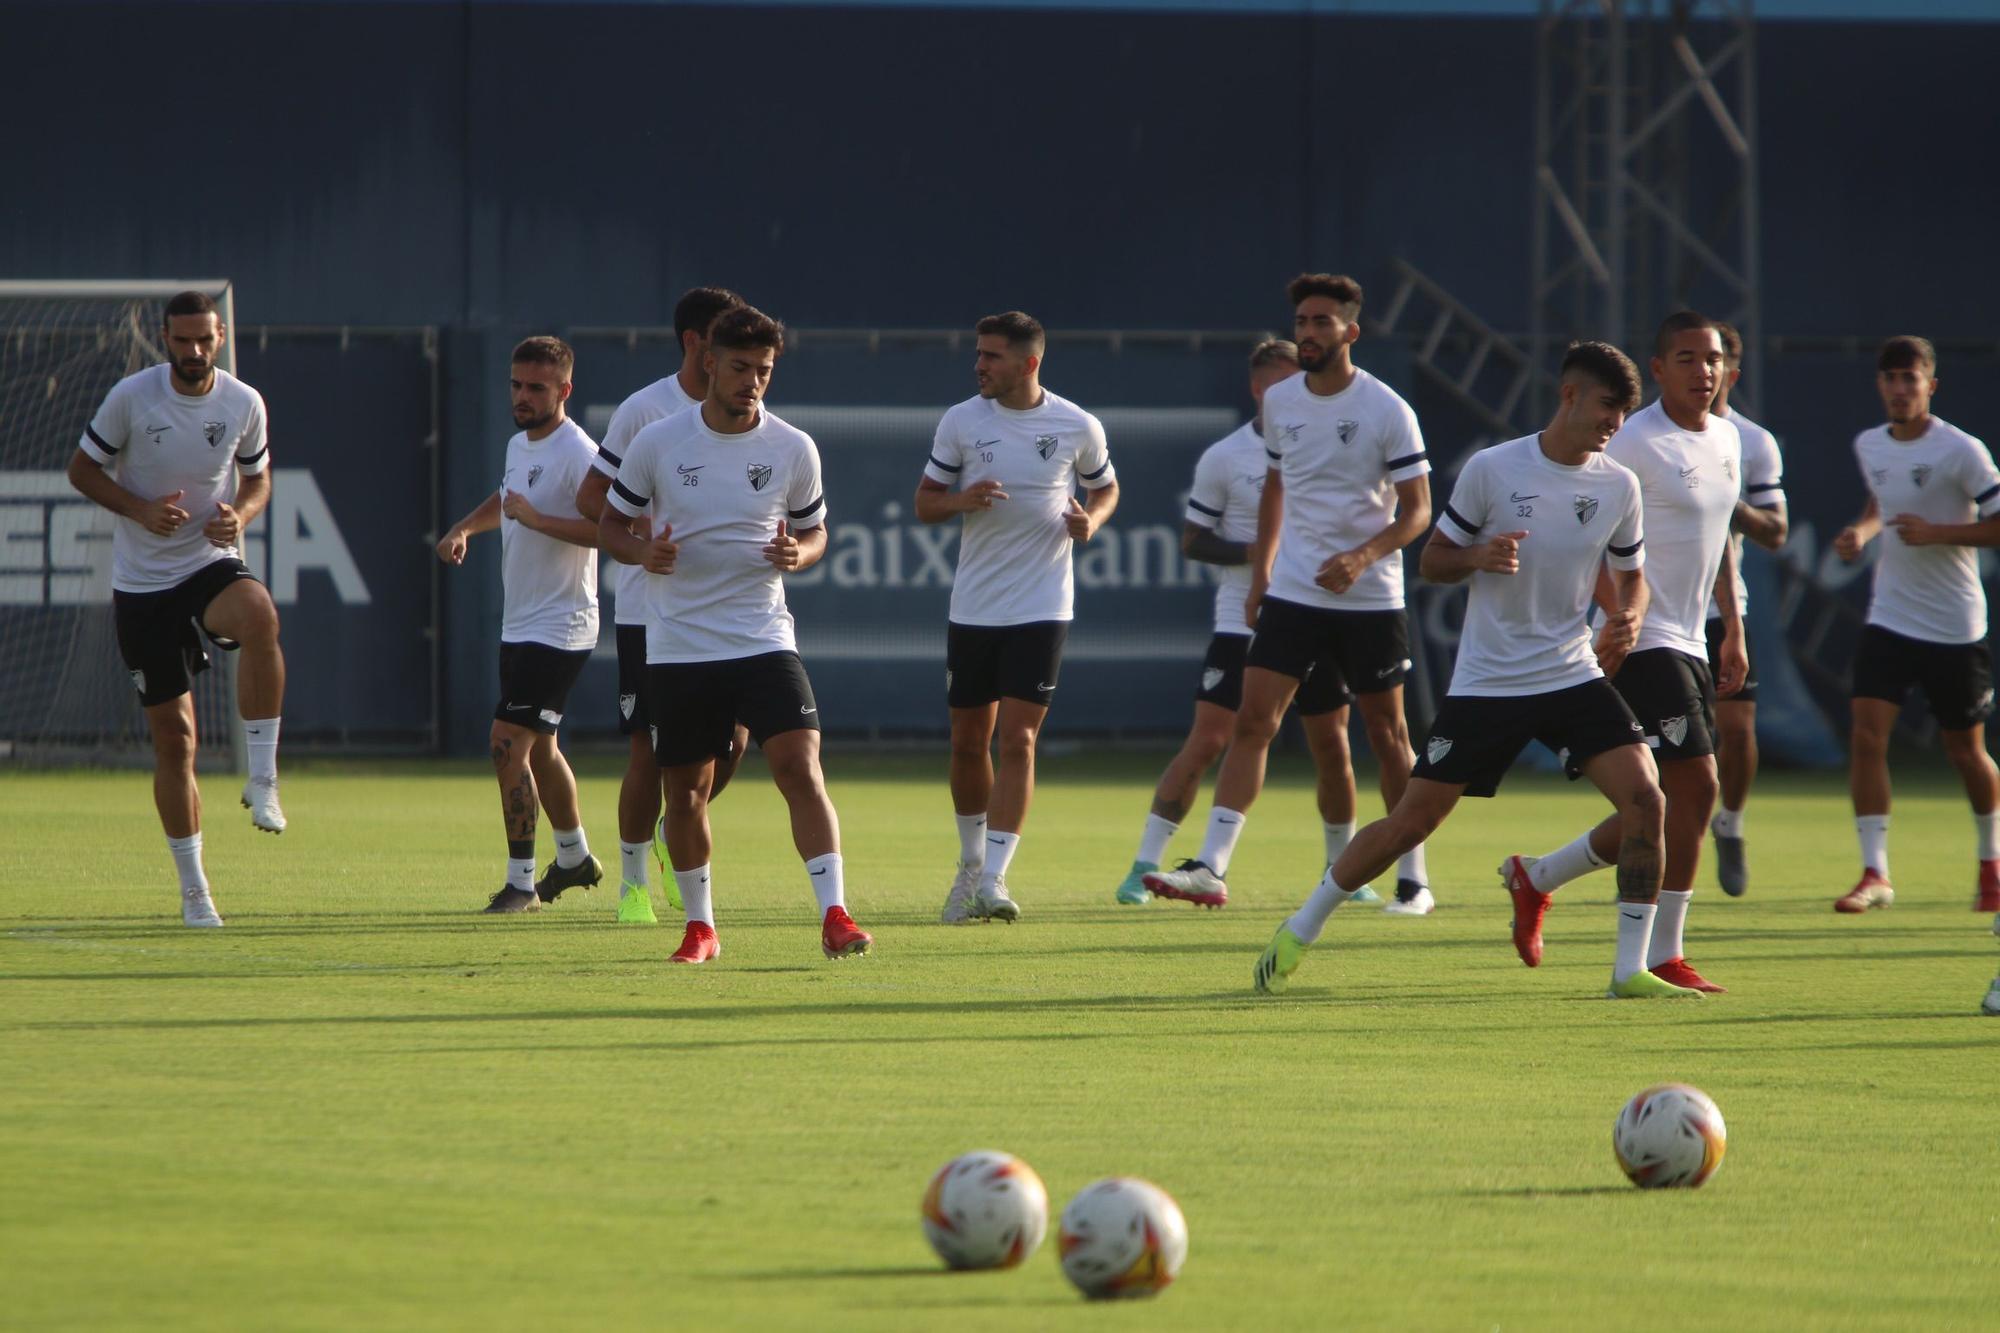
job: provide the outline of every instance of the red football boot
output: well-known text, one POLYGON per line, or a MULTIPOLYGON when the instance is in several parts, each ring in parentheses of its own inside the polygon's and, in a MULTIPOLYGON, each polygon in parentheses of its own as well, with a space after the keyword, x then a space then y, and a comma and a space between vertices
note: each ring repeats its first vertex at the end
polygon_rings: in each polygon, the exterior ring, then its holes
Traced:
POLYGON ((1507 858, 1499 867, 1499 873, 1513 901, 1512 939, 1518 955, 1527 967, 1537 967, 1542 959, 1543 947, 1541 935, 1541 926, 1552 895, 1534 888, 1529 875, 1529 866, 1534 859, 1515 855, 1507 858))
POLYGON ((1685 988, 1710 993, 1726 993, 1726 988, 1708 981, 1691 966, 1684 957, 1678 957, 1648 969, 1652 974, 1667 982, 1685 988))
POLYGON ((2000 913, 2000 860, 1980 860, 1974 911, 1984 913, 2000 913))
POLYGON ((1848 893, 1836 900, 1833 910, 1848 914, 1861 914, 1873 908, 1886 908, 1894 902, 1894 891, 1885 877, 1879 871, 1869 868, 1864 870, 1860 880, 1848 893))
POLYGON ((713 927, 701 921, 688 921, 681 947, 668 959, 669 963, 682 964, 701 964, 719 957, 720 951, 719 941, 713 927))
POLYGON ((872 944, 872 936, 857 926, 843 906, 833 906, 826 911, 822 928, 822 949, 828 959, 866 954, 872 944))

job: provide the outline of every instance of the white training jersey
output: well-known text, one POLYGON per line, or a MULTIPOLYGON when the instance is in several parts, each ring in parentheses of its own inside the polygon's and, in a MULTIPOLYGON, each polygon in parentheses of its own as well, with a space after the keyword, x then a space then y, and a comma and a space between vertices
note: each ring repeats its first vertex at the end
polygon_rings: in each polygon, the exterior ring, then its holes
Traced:
POLYGON ((1334 594, 1314 582, 1323 562, 1378 535, 1393 522, 1399 505, 1395 484, 1425 475, 1431 470, 1415 414, 1403 399, 1367 371, 1356 368, 1353 381, 1337 395, 1313 394, 1302 372, 1268 388, 1261 406, 1268 466, 1281 474, 1285 507, 1268 595, 1290 602, 1335 610, 1392 610, 1404 607, 1403 552, 1390 552, 1359 575, 1346 593, 1334 594))
POLYGON ((1539 436, 1527 436, 1480 450, 1466 463, 1437 524, 1438 531, 1457 546, 1471 547, 1503 532, 1528 532, 1519 545, 1519 571, 1510 575, 1475 570, 1469 581, 1469 593, 1449 695, 1514 697, 1553 692, 1601 677, 1587 618, 1601 561, 1618 570, 1639 569, 1646 561, 1640 479, 1602 453, 1571 467, 1556 463, 1543 452, 1539 436))
POLYGON ((1893 439, 1886 424, 1860 433, 1853 447, 1884 521, 1867 622, 1912 638, 1941 644, 1962 644, 1984 640, 1988 631, 1986 602, 1974 548, 1960 545, 1907 546, 1886 521, 1905 513, 1943 524, 1967 524, 2000 514, 2000 475, 1984 442, 1934 416, 1924 434, 1909 443, 1893 439))
POLYGON ((1046 389, 1041 404, 1026 410, 1014 410, 979 396, 948 409, 940 422, 923 476, 961 491, 983 480, 996 480, 1009 498, 964 515, 948 619, 957 624, 994 627, 1073 619, 1072 542, 1065 517, 1076 486, 1099 490, 1115 481, 1103 427, 1095 416, 1046 389))
MULTIPOLYGON (((1185 521, 1212 530, 1223 540, 1248 545, 1256 538, 1259 504, 1267 472, 1267 457, 1256 421, 1250 421, 1206 449, 1197 462, 1185 512, 1185 521)), ((1214 633, 1247 636, 1252 632, 1244 616, 1250 584, 1250 568, 1247 564, 1218 567, 1219 579, 1214 602, 1214 633)))
POLYGON ((1705 620, 1742 487, 1741 441, 1734 423, 1709 413, 1702 431, 1690 431, 1676 424, 1658 400, 1630 415, 1605 449, 1608 457, 1633 471, 1640 480, 1648 542, 1647 577, 1651 598, 1634 651, 1666 647, 1706 661, 1705 620))
MULTIPOLYGON (((1738 428, 1741 442, 1742 501, 1755 508, 1782 511, 1787 507, 1782 485, 1782 457, 1776 437, 1770 431, 1730 408, 1725 417, 1738 428)), ((1738 575, 1736 584, 1739 612, 1747 617, 1749 598, 1746 580, 1742 578, 1743 533, 1733 531, 1730 544, 1736 558, 1738 575)), ((1718 620, 1721 612, 1711 592, 1707 617, 1718 620)))
POLYGON ((656 532, 670 525, 679 550, 673 574, 644 576, 648 663, 659 664, 730 660, 796 648, 793 619, 787 607, 781 574, 761 554, 783 521, 795 533, 821 525, 826 519, 819 454, 810 436, 763 410, 751 431, 725 435, 708 428, 697 405, 642 428, 631 441, 607 500, 629 518, 651 509, 656 532))
MULTIPOLYGON (((502 642, 532 642, 567 651, 594 649, 599 635, 598 551, 543 534, 503 515, 501 522, 503 601, 502 642)), ((523 430, 509 439, 499 494, 518 493, 540 513, 559 519, 577 519, 576 493, 595 462, 598 448, 576 421, 566 418, 546 438, 533 442, 523 430)))
POLYGON ((181 395, 172 385, 173 368, 165 363, 129 375, 113 386, 78 444, 84 453, 103 467, 126 490, 147 501, 182 493, 176 505, 190 516, 171 536, 157 536, 132 519, 119 516, 114 527, 112 587, 121 592, 152 592, 173 587, 215 561, 241 558, 238 548, 213 546, 203 533, 204 525, 216 517, 219 504, 234 504, 238 474, 255 475, 269 467, 266 407, 257 391, 218 367, 209 393, 199 396, 181 395))
MULTIPOLYGON (((598 447, 596 470, 615 479, 631 440, 641 428, 695 404, 697 400, 687 394, 676 374, 657 380, 627 397, 615 412, 598 447)), ((641 567, 618 564, 612 574, 615 624, 641 626, 645 624, 645 572, 641 567)))

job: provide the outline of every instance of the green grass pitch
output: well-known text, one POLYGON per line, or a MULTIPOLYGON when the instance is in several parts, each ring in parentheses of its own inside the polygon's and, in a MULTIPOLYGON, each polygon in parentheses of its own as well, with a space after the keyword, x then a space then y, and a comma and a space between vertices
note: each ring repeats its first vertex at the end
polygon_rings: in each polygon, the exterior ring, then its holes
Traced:
MULTIPOLYGON (((1991 1328, 2000 1294, 2000 1023, 1976 1012, 2000 951, 1971 902, 1972 830, 1961 797, 1941 779, 1903 779, 1892 832, 1897 906, 1856 919, 1829 910, 1855 874, 1851 826, 1838 779, 1767 776, 1751 807, 1752 893, 1731 902, 1702 879, 1689 954, 1732 993, 1698 1002, 1604 1002, 1613 935, 1609 877, 1567 887, 1551 914, 1543 968, 1517 964, 1493 867, 1504 852, 1545 850, 1602 812, 1598 798, 1552 780, 1516 777, 1497 801, 1465 803, 1429 853, 1440 909, 1427 920, 1343 908, 1283 999, 1250 993, 1254 958, 1319 872, 1319 832, 1298 756, 1283 757, 1246 833, 1226 911, 1114 905, 1159 756, 1050 757, 1011 883, 1026 912, 1016 927, 934 925, 955 848, 940 757, 856 759, 833 746, 828 771, 845 827, 850 905, 878 940, 869 958, 828 964, 777 796, 754 758, 715 810, 720 963, 669 969, 679 925, 617 926, 610 884, 527 918, 479 918, 503 858, 492 779, 474 766, 294 766, 285 785, 290 832, 255 836, 223 780, 208 782, 207 859, 226 931, 185 931, 143 774, 1 776, 0 909, 0 1327, 30 1329, 680 1328, 1091 1329, 1991 1328), (1193 1237, 1182 1280, 1153 1303, 1086 1305, 1062 1281, 1051 1242, 1015 1273, 943 1275, 922 1240, 916 1206, 931 1170, 977 1146, 1018 1152, 1047 1180, 1053 1212, 1092 1178, 1139 1173, 1177 1195, 1193 1237), (1731 1136, 1726 1165, 1701 1192, 1648 1194, 1626 1186, 1609 1151, 1612 1118, 1632 1091, 1665 1079, 1697 1083, 1721 1104, 1731 1136)), ((584 803, 596 851, 615 869, 613 767, 586 764, 584 803)))

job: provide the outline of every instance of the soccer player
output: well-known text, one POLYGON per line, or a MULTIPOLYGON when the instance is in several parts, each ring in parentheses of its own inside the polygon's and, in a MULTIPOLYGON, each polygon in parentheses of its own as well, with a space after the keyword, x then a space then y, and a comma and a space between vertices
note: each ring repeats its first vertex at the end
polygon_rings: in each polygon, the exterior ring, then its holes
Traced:
POLYGON ((1620 917, 1612 996, 1694 995, 1647 972, 1644 956, 1661 873, 1664 802, 1639 726, 1624 698, 1604 679, 1600 661, 1629 649, 1648 606, 1640 481, 1603 452, 1640 398, 1638 371, 1622 353, 1605 343, 1572 344, 1562 363, 1559 406, 1545 431, 1479 451, 1468 461, 1421 556, 1420 573, 1436 583, 1472 580, 1452 681, 1401 799, 1387 817, 1360 830, 1300 910, 1281 925, 1255 967, 1255 986, 1268 994, 1282 990, 1334 911, 1352 896, 1346 885, 1362 885, 1432 834, 1463 796, 1490 797, 1526 743, 1540 739, 1595 785, 1615 806, 1620 917), (1614 606, 1593 645, 1585 613, 1601 576, 1614 606))
POLYGON ((236 690, 249 756, 249 776, 241 798, 257 829, 281 834, 287 825, 278 800, 276 755, 285 678, 277 612, 267 591, 241 560, 238 545, 244 530, 266 506, 271 495, 266 407, 259 393, 215 364, 228 334, 210 297, 192 290, 175 295, 164 308, 162 333, 170 360, 122 379, 109 391, 67 467, 68 480, 83 496, 115 514, 112 584, 116 637, 154 741, 154 800, 180 880, 183 922, 191 927, 221 927, 203 865, 192 678, 210 666, 203 635, 224 651, 242 650, 236 690))
POLYGON ((827 539, 819 454, 810 437, 767 412, 761 404, 784 344, 782 324, 752 307, 738 304, 712 322, 704 358, 709 387, 701 403, 642 428, 631 440, 598 526, 599 540, 614 559, 646 568, 646 707, 665 798, 665 842, 687 916, 684 940, 669 962, 699 965, 720 956, 712 899, 712 839, 707 813, 717 768, 740 718, 762 749, 790 813, 791 832, 820 912, 822 950, 829 959, 866 953, 873 939, 846 912, 837 816, 821 773, 818 707, 798 652, 781 576, 808 568, 824 555, 827 539), (642 538, 627 525, 648 511, 655 526, 642 538))
POLYGON ((602 866, 588 849, 574 776, 556 742, 569 693, 598 639, 596 526, 576 514, 576 493, 592 467, 597 447, 564 410, 572 389, 574 352, 559 338, 543 336, 526 339, 513 348, 510 370, 512 416, 520 430, 508 442, 501 487, 445 533, 435 548, 445 564, 462 566, 470 535, 500 529, 502 550, 503 618, 499 648, 499 700, 489 738, 507 839, 507 878, 483 911, 495 914, 535 911, 570 887, 593 887, 602 877, 602 866), (551 819, 557 855, 538 882, 533 876, 538 805, 551 819))
MULTIPOLYGON (((1245 655, 1251 632, 1244 613, 1250 582, 1249 558, 1267 466, 1260 405, 1269 386, 1298 373, 1297 347, 1288 340, 1270 339, 1258 344, 1249 357, 1250 392, 1260 414, 1205 450, 1197 462, 1184 520, 1182 550, 1188 558, 1221 568, 1214 601, 1214 630, 1195 697, 1194 722, 1183 745, 1160 778, 1131 869, 1115 891, 1116 902, 1134 906, 1154 899, 1143 876, 1158 869, 1166 847, 1194 802, 1202 777, 1228 745, 1241 697, 1245 655)), ((1344 789, 1339 783, 1338 765, 1321 765, 1318 796, 1326 832, 1328 864, 1352 836, 1354 797, 1350 768, 1344 789)), ((1309 734, 1317 747, 1332 732, 1344 746, 1347 708, 1318 709, 1308 697, 1301 707, 1310 718, 1309 734)), ((1309 697, 1315 686, 1309 680, 1301 692, 1309 697)))
POLYGON ((983 317, 976 325, 976 395, 945 412, 914 499, 915 514, 925 524, 964 516, 947 629, 947 698, 951 721, 950 785, 961 846, 956 872, 940 917, 946 923, 994 919, 1012 923, 1021 912, 1006 888, 1005 875, 1020 841, 1032 793, 1035 745, 1058 683, 1062 651, 1073 612, 1072 548, 1091 539, 1117 506, 1118 489, 1102 426, 1092 414, 1043 388, 1039 379, 1047 342, 1042 324, 1020 311, 983 317), (997 732, 1000 758, 997 772, 990 751, 997 732))
MULTIPOLYGON (((1738 606, 1747 627, 1748 583, 1742 578, 1741 557, 1744 538, 1774 552, 1782 547, 1788 535, 1787 509, 1782 484, 1782 457, 1774 434, 1729 407, 1730 392, 1741 376, 1743 345, 1739 332, 1726 323, 1717 323, 1725 354, 1725 370, 1719 381, 1712 413, 1738 427, 1742 448, 1742 492, 1732 524, 1732 552, 1737 568, 1738 606)), ((1716 750, 1720 803, 1710 826, 1716 849, 1718 883, 1729 896, 1741 896, 1750 883, 1742 822, 1749 789, 1757 771, 1758 755, 1755 726, 1757 681, 1746 628, 1745 641, 1746 671, 1744 685, 1732 696, 1716 700, 1716 750)), ((1720 674, 1719 654, 1724 630, 1720 607, 1711 599, 1705 630, 1711 676, 1720 674)))
MULTIPOLYGON (((661 809, 661 784, 648 729, 644 683, 646 671, 645 582, 650 575, 639 565, 620 565, 613 571, 620 732, 629 738, 628 763, 621 783, 618 809, 621 857, 621 879, 617 910, 620 921, 652 923, 656 920, 648 889, 647 852, 661 809)), ((739 295, 722 287, 699 287, 683 293, 674 310, 673 327, 682 354, 679 370, 636 391, 618 407, 600 443, 592 472, 577 493, 577 510, 594 525, 601 518, 606 494, 633 436, 643 427, 699 403, 707 393, 705 361, 708 328, 716 316, 745 303, 739 295)), ((733 731, 728 752, 718 756, 711 801, 726 787, 747 744, 747 731, 739 724, 733 731)), ((671 907, 682 907, 670 875, 663 886, 671 907)))
MULTIPOLYGON (((1706 980, 1685 958, 1684 930, 1702 843, 1718 788, 1713 738, 1715 698, 1735 694, 1747 671, 1730 533, 1742 492, 1741 443, 1735 425, 1709 412, 1726 366, 1722 341, 1713 321, 1691 310, 1670 315, 1657 330, 1650 370, 1661 391, 1656 402, 1630 416, 1607 446, 1607 457, 1637 474, 1651 548, 1646 570, 1650 607, 1629 654, 1614 654, 1603 664, 1654 748, 1666 801, 1664 869, 1655 911, 1645 912, 1645 968, 1675 987, 1719 994, 1724 988, 1706 980), (1712 598, 1723 620, 1715 674, 1710 676, 1705 620, 1712 598)), ((1514 901, 1514 944, 1527 966, 1537 966, 1541 955, 1540 924, 1552 893, 1562 884, 1618 861, 1626 832, 1624 820, 1614 816, 1544 858, 1509 856, 1498 870, 1514 901)), ((1634 910, 1621 885, 1621 917, 1634 910)))
POLYGON ((1858 435, 1853 445, 1870 494, 1862 516, 1837 536, 1833 549, 1850 562, 1887 526, 1874 578, 1866 626, 1855 651, 1852 672, 1851 790, 1863 862, 1862 878, 1834 904, 1842 913, 1859 913, 1892 903, 1887 851, 1891 791, 1886 754, 1894 724, 1911 687, 1921 686, 1970 802, 1977 832, 1976 911, 2000 911, 2000 775, 1985 749, 1984 726, 1994 701, 1986 601, 1973 548, 2000 546, 2000 475, 1985 444, 1930 413, 1937 385, 1935 348, 1923 337, 1890 338, 1878 355, 1876 381, 1889 421, 1858 435))
MULTIPOLYGON (((1430 523, 1429 466, 1415 415, 1404 399, 1351 361, 1363 293, 1351 277, 1304 273, 1288 284, 1302 374, 1269 388, 1262 404, 1267 473, 1260 504, 1245 616, 1253 627, 1232 741, 1215 784, 1207 832, 1198 857, 1144 880, 1159 895, 1216 907, 1227 901, 1227 866, 1264 779, 1267 754, 1288 705, 1309 681, 1316 695, 1300 705, 1322 785, 1354 786, 1343 709, 1357 698, 1378 765, 1386 808, 1400 802, 1413 760, 1403 708, 1403 681, 1411 664, 1401 553, 1430 523)), ((1421 916, 1434 908, 1421 846, 1412 846, 1399 863, 1396 896, 1385 911, 1421 916)))

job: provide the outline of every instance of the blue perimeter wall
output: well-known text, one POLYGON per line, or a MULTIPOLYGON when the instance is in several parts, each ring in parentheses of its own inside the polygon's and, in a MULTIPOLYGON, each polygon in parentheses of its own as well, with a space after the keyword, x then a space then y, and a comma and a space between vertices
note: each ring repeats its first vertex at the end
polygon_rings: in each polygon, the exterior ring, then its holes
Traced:
MULTIPOLYGON (((1316 14, 586 4, 10 3, 0 6, 11 50, 49 53, 9 68, 17 106, 41 108, 35 130, 9 136, 0 213, 0 265, 13 277, 230 275, 247 324, 443 325, 446 384, 442 513, 463 513, 492 481, 505 436, 504 349, 525 332, 666 323, 674 296, 694 282, 727 282, 797 326, 962 326, 989 310, 1019 305, 1058 328, 1258 328, 1285 322, 1280 283, 1301 267, 1348 269, 1386 296, 1389 260, 1408 256, 1502 329, 1526 323, 1534 24, 1525 20, 1316 14)), ((1920 331, 1940 340, 1995 340, 1990 294, 2000 289, 2000 139, 1990 71, 2000 64, 2000 25, 1788 22, 1759 27, 1766 332, 1791 339, 1920 331)), ((1845 441, 1877 415, 1864 346, 1771 363, 1765 417, 1788 443, 1794 503, 1820 540, 1860 501, 1845 441)), ((484 733, 497 596, 490 563, 453 575, 445 603, 445 736, 462 749, 484 733)), ((1050 384, 1091 406, 1240 408, 1237 375, 1166 359, 1142 366, 1074 358, 1051 369, 1050 384)), ((968 391, 963 357, 930 357, 845 375, 802 354, 781 373, 774 401, 942 407, 968 391)), ((273 402, 273 415, 321 466, 367 467, 371 443, 273 402)), ((1940 411, 1981 435, 2000 429, 2000 386, 1946 367, 1940 411)), ((609 353, 579 368, 584 402, 610 402, 667 366, 609 353)), ((1436 460, 1448 466, 1476 434, 1441 405, 1419 402, 1436 460)), ((422 549, 357 504, 338 515, 351 544, 422 549)), ((1131 520, 1173 524, 1178 481, 1134 489, 1160 510, 1131 520)), ((1159 725, 1177 726, 1184 692, 1175 688, 1159 725)))

